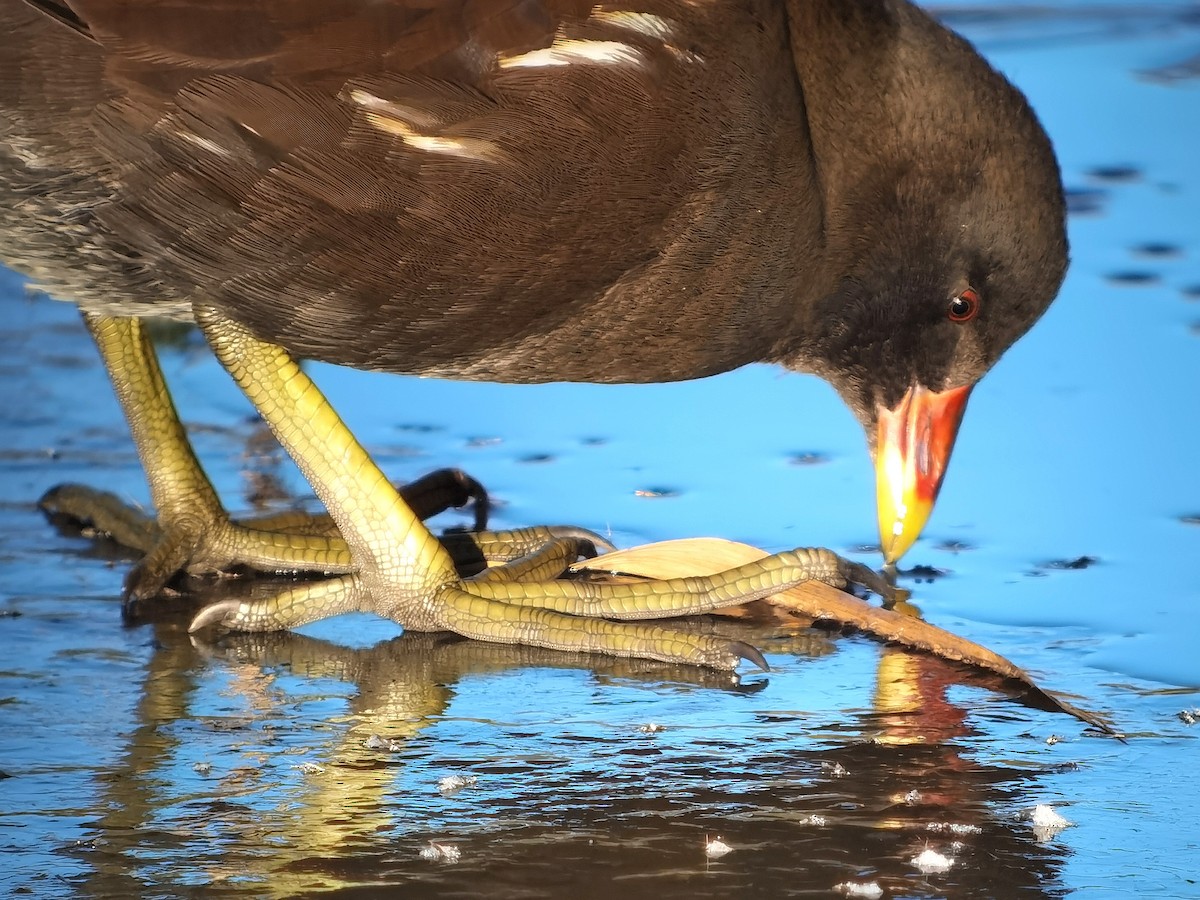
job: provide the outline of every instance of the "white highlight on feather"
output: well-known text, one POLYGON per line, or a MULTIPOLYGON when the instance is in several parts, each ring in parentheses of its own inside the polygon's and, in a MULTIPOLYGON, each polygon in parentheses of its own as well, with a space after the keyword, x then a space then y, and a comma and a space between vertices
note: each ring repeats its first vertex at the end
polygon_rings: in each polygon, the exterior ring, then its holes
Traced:
POLYGON ((213 154, 224 157, 229 158, 234 155, 229 149, 219 144, 212 140, 184 130, 176 130, 175 135, 192 145, 213 154))
POLYGON ((15 135, 10 135, 5 138, 7 145, 7 149, 28 168, 35 169, 49 168, 53 164, 48 156, 43 153, 40 144, 30 139, 15 135))
POLYGON ((590 18, 608 25, 664 41, 668 40, 673 35, 673 24, 668 20, 653 14, 639 12, 606 10, 597 7, 593 9, 590 18))
POLYGON ((606 65, 620 64, 641 66, 645 63, 641 51, 631 45, 615 41, 597 41, 565 39, 556 41, 549 47, 513 56, 501 56, 498 61, 501 69, 537 67, 564 66, 582 62, 606 65))
POLYGON ((491 141, 472 138, 457 138, 425 134, 418 130, 414 120, 426 126, 433 123, 429 117, 415 110, 386 100, 361 89, 351 89, 348 93, 348 100, 364 109, 367 122, 376 128, 401 139, 406 145, 418 150, 486 162, 495 162, 503 156, 503 151, 491 141))
POLYGON ((698 54, 689 50, 684 50, 669 41, 675 34, 675 25, 673 21, 654 14, 641 12, 604 9, 600 7, 594 7, 589 18, 611 27, 631 32, 660 41, 664 49, 682 62, 693 64, 703 63, 703 58, 698 54))

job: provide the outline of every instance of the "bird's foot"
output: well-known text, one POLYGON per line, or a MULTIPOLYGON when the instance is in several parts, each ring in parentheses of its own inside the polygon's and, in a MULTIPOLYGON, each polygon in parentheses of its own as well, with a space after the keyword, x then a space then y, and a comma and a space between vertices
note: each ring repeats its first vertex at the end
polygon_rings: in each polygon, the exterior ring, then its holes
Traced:
POLYGON ((626 584, 602 584, 559 578, 583 550, 577 537, 551 540, 532 552, 471 577, 462 577, 454 558, 396 491, 287 349, 261 341, 245 327, 214 308, 197 305, 195 315, 220 361, 249 397, 284 448, 293 457, 336 520, 356 559, 354 572, 331 581, 294 587, 266 601, 242 602, 201 611, 192 628, 218 624, 249 630, 277 630, 345 612, 364 611, 384 616, 413 631, 451 631, 473 639, 732 669, 744 658, 766 665, 760 654, 738 641, 630 621, 694 615, 767 596, 813 578, 839 587, 856 578, 875 582, 875 574, 826 550, 795 550, 713 575, 626 584))
MULTIPOLYGON (((163 594, 182 574, 198 575, 247 570, 270 573, 295 572, 346 573, 354 567, 348 549, 328 515, 289 512, 233 522, 222 509, 154 517, 108 492, 84 485, 64 484, 47 491, 38 504, 52 520, 73 522, 88 537, 107 539, 142 555, 125 579, 126 613, 133 613, 141 603, 163 594)), ((458 469, 443 469, 396 488, 422 519, 473 502, 476 528, 485 528, 489 505, 487 492, 475 479, 458 469)), ((504 534, 483 533, 477 541, 466 531, 452 540, 462 556, 484 559, 518 555, 521 544, 504 540, 504 534)), ((547 539, 534 531, 517 537, 526 542, 547 539)))
MULTIPOLYGON (((693 633, 644 621, 699 614, 761 598, 812 579, 839 587, 856 582, 876 591, 888 588, 872 570, 822 549, 788 551, 710 576, 616 584, 560 578, 574 561, 592 550, 590 539, 552 536, 531 552, 467 578, 457 577, 423 588, 416 578, 380 578, 377 572, 365 578, 358 574, 294 586, 266 600, 219 602, 201 610, 190 626, 192 632, 212 626, 245 631, 282 630, 353 610, 376 613, 415 630, 448 630, 475 639, 510 644, 527 644, 574 652, 589 652, 703 666, 718 669, 734 669, 744 659, 764 670, 768 668, 762 654, 750 645, 714 635, 693 633)), ((519 541, 505 534, 494 544, 486 537, 481 548, 519 545, 519 541)), ((537 532, 517 532, 524 539, 537 532)))

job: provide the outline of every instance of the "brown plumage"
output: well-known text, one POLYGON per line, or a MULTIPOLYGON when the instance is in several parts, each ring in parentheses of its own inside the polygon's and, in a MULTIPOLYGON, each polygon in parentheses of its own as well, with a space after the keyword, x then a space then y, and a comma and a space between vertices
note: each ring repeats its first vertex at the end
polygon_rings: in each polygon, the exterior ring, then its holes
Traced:
POLYGON ((199 301, 300 356, 371 369, 486 380, 644 382, 694 378, 762 360, 818 374, 835 384, 876 445, 878 418, 918 386, 938 393, 972 386, 1051 303, 1067 265, 1062 190, 1050 144, 1022 97, 963 41, 904 0, 652 0, 598 4, 568 0, 311 0, 65 0, 1 0, 0 22, 0 254, 54 294, 97 313, 186 317, 199 301), (946 313, 965 294, 981 300, 968 323, 946 313))
POLYGON ((0 100, 7 115, 1 190, 26 202, 3 223, 6 261, 86 308, 185 317, 199 297, 299 354, 371 369, 500 380, 652 381, 690 378, 764 359, 862 380, 875 361, 899 369, 883 347, 864 365, 848 356, 839 331, 861 346, 880 318, 903 338, 907 321, 884 308, 856 323, 853 306, 920 290, 939 304, 977 270, 1012 297, 987 294, 991 326, 962 368, 934 359, 936 374, 975 377, 1049 303, 1062 272, 1061 200, 1049 148, 1020 98, 960 41, 904 3, 650 2, 604 6, 575 2, 119 2, 79 0, 63 10, 72 30, 15 0, 5 0, 0 100), (539 65, 533 54, 557 47, 559 65, 539 65))

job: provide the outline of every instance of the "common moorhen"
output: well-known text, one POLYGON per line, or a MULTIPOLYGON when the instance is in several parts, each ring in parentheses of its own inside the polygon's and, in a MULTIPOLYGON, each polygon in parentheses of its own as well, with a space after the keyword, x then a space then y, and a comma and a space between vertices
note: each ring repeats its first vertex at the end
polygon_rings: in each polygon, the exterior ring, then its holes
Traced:
POLYGON ((196 619, 249 629, 280 628, 349 609, 369 608, 415 629, 450 629, 471 637, 728 666, 752 650, 720 639, 603 620, 698 612, 807 579, 873 579, 826 551, 794 551, 716 577, 613 587, 549 580, 579 546, 559 540, 520 562, 466 581, 293 361, 296 356, 385 371, 477 380, 647 382, 696 378, 760 360, 827 378, 862 422, 876 463, 883 555, 894 561, 914 542, 935 500, 970 388, 1053 301, 1066 267, 1063 191, 1051 145, 1023 97, 959 37, 904 0, 212 0, 0 0, 0 254, 52 294, 80 305, 105 359, 147 470, 162 536, 130 580, 133 597, 151 595, 178 569, 244 565, 344 572, 263 603, 220 605, 196 619), (188 447, 139 317, 193 319, 312 483, 345 539, 232 525, 188 447))

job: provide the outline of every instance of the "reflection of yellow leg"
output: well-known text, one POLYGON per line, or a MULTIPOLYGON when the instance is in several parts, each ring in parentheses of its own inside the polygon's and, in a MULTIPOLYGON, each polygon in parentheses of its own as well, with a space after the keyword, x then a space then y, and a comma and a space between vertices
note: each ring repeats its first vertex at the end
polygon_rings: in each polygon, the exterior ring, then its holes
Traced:
MULTIPOLYGON (((487 661, 461 660, 455 648, 432 636, 409 636, 364 649, 351 649, 296 634, 233 637, 225 651, 245 676, 235 681, 231 690, 243 698, 256 722, 295 721, 294 696, 282 702, 274 671, 280 668, 309 681, 331 679, 353 686, 348 709, 336 716, 320 715, 321 725, 304 738, 304 754, 279 753, 280 744, 255 739, 256 728, 233 747, 243 753, 241 766, 230 762, 235 753, 220 755, 212 777, 230 777, 240 769, 253 775, 253 782, 239 786, 246 795, 244 809, 259 811, 231 826, 223 823, 220 838, 231 846, 228 856, 206 870, 210 879, 229 889, 241 887, 252 897, 299 897, 362 885, 353 877, 356 867, 343 864, 348 856, 389 846, 404 823, 396 817, 395 787, 403 757, 395 756, 419 731, 443 716, 462 671, 486 670, 487 661), (373 734, 395 743, 395 750, 367 746, 373 734)), ((356 869, 371 881, 379 876, 368 867, 356 869)), ((437 784, 429 784, 430 797, 437 797, 437 784)), ((239 802, 222 789, 221 797, 239 802)))
MULTIPOLYGON (((197 308, 196 317, 217 354, 310 481, 351 550, 361 584, 332 603, 329 594, 315 596, 316 618, 352 610, 370 610, 415 630, 448 630, 477 639, 731 668, 743 657, 761 661, 761 655, 739 642, 667 630, 658 626, 630 625, 590 617, 653 618, 699 613, 770 594, 813 578, 842 587, 855 568, 828 551, 793 551, 711 577, 616 585, 601 585, 556 581, 510 580, 492 575, 482 581, 461 580, 448 553, 395 491, 314 385, 284 349, 255 339, 247 330, 211 309, 197 308)), ((236 615, 220 617, 228 625, 250 629, 282 627, 289 620, 312 621, 301 598, 289 591, 286 614, 272 601, 239 605, 236 615)), ((214 618, 201 613, 202 624, 214 618)))
MULTIPOLYGON (((348 856, 395 852, 398 845, 415 854, 414 841, 441 837, 424 818, 399 811, 408 804, 397 797, 397 782, 405 778, 407 744, 425 728, 444 720, 458 683, 483 674, 535 668, 590 668, 587 662, 538 649, 458 640, 442 635, 411 634, 364 649, 350 649, 299 634, 227 636, 225 653, 257 673, 281 668, 310 683, 330 678, 354 686, 344 716, 319 715, 323 726, 304 739, 312 748, 303 756, 282 756, 277 743, 266 748, 251 736, 246 768, 263 769, 260 753, 268 750, 271 761, 267 775, 254 790, 262 795, 247 806, 270 809, 269 826, 249 825, 233 838, 230 866, 211 871, 212 877, 251 879, 248 892, 255 897, 296 897, 358 886, 356 871, 381 893, 378 867, 345 865, 348 856), (375 734, 395 747, 367 745, 375 734)), ((237 688, 253 708, 294 721, 294 696, 284 698, 268 677, 243 681, 237 688)), ((613 660, 609 665, 616 678, 638 678, 636 665, 613 660)), ((698 684, 728 684, 728 680, 694 669, 679 676, 695 676, 698 684)), ((416 788, 437 801, 438 783, 432 779, 416 788)), ((472 774, 451 768, 436 775, 472 774)), ((461 798, 466 805, 476 802, 467 791, 461 798)))
POLYGON ((132 599, 144 599, 155 595, 180 570, 209 571, 240 565, 271 571, 287 570, 348 571, 352 561, 341 541, 241 527, 231 523, 195 456, 169 394, 152 345, 138 319, 85 315, 85 320, 100 351, 129 424, 147 478, 158 519, 156 537, 142 561, 130 573, 126 586, 132 599))

